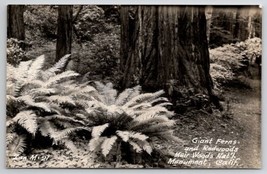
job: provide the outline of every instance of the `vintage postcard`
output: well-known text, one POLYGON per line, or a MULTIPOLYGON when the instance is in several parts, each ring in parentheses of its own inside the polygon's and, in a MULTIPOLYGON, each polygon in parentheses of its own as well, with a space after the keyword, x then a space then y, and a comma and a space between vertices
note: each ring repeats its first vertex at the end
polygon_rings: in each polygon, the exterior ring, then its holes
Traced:
POLYGON ((260 5, 239 6, 181 5, 50 5, 7 5, 8 18, 7 23, 6 131, 6 168, 173 168, 178 169, 189 168, 261 168, 261 70, 262 48, 262 10, 260 5))

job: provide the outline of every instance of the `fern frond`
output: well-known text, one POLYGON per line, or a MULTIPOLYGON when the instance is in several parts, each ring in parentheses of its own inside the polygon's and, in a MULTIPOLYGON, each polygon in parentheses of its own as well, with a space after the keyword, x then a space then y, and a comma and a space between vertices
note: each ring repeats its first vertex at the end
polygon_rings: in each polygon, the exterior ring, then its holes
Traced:
POLYGON ((153 149, 150 144, 146 141, 145 141, 143 145, 143 150, 146 151, 150 156, 151 154, 153 150, 153 149))
POLYGON ((173 135, 169 134, 165 135, 160 137, 162 137, 167 141, 172 141, 178 144, 180 144, 180 145, 185 143, 185 141, 173 135))
POLYGON ((47 120, 45 121, 55 120, 59 122, 70 122, 70 124, 72 124, 76 123, 82 126, 86 125, 85 124, 84 121, 81 121, 74 118, 65 116, 63 115, 51 115, 53 116, 48 116, 39 118, 39 120, 47 120))
POLYGON ((140 131, 149 135, 151 133, 163 132, 169 130, 174 127, 175 123, 173 120, 171 120, 167 122, 162 122, 157 124, 148 126, 140 130, 140 131))
POLYGON ((135 150, 137 153, 141 153, 142 152, 142 148, 135 142, 133 141, 129 141, 129 143, 132 147, 134 151, 135 150))
POLYGON ((12 119, 24 128, 30 133, 34 135, 35 135, 35 134, 37 130, 38 125, 37 124, 37 118, 36 114, 31 111, 24 111, 20 112, 12 119))
POLYGON ((145 135, 138 132, 130 132, 129 137, 135 139, 142 141, 144 141, 149 138, 149 137, 145 135))
POLYGON ((169 102, 169 100, 165 97, 159 97, 155 99, 150 102, 152 104, 158 103, 161 102, 159 103, 165 102, 169 102))
POLYGON ((63 130, 52 133, 51 136, 55 141, 61 141, 63 139, 68 138, 69 135, 74 132, 81 130, 88 130, 87 128, 83 127, 76 127, 74 128, 67 128, 63 130))
POLYGON ((128 131, 116 131, 116 134, 125 142, 127 142, 129 140, 129 136, 130 132, 128 131))
POLYGON ((68 60, 71 55, 72 54, 68 54, 64 56, 55 64, 54 65, 54 66, 49 69, 45 71, 46 72, 44 73, 49 75, 49 77, 56 74, 57 73, 61 71, 62 71, 62 70, 65 66, 68 60))
POLYGON ((101 136, 101 135, 104 131, 109 125, 107 122, 106 124, 98 126, 93 127, 92 132, 93 133, 91 133, 93 138, 96 138, 101 136))
POLYGON ((93 138, 89 141, 88 145, 89 147, 89 151, 93 152, 94 151, 100 147, 101 147, 101 145, 106 138, 107 137, 100 137, 98 138, 93 138))
POLYGON ((96 88, 100 95, 99 97, 101 101, 102 102, 106 104, 106 105, 110 105, 115 103, 115 100, 117 96, 117 90, 113 89, 113 85, 112 83, 108 83, 105 85, 100 82, 96 81, 95 84, 96 84, 96 88))
POLYGON ((45 83, 42 81, 38 79, 32 79, 34 80, 29 80, 25 81, 23 85, 25 86, 30 85, 37 87, 42 87, 45 83))
MULTIPOLYGON (((91 86, 87 86, 81 87, 80 86, 76 84, 72 84, 66 85, 65 83, 61 83, 61 89, 58 91, 61 91, 61 95, 69 96, 73 98, 73 99, 77 99, 77 101, 82 100, 90 100, 91 95, 93 97, 97 96, 97 92, 95 88, 91 86)), ((70 80, 66 81, 67 82, 70 80)))
POLYGON ((50 101, 48 102, 54 102, 60 104, 70 104, 74 106, 76 105, 75 102, 71 97, 67 96, 53 95, 55 96, 50 96, 46 98, 50 101))
POLYGON ((136 110, 140 110, 147 109, 153 106, 149 103, 142 103, 137 105, 136 104, 133 108, 132 106, 131 109, 136 110))
POLYGON ((13 125, 15 122, 13 119, 10 119, 6 121, 6 126, 7 128, 13 125))
POLYGON ((15 97, 14 93, 15 89, 14 84, 13 82, 7 81, 6 88, 6 94, 9 95, 14 95, 15 97))
MULTIPOLYGON (((107 86, 102 83, 98 81, 93 82, 95 83, 96 87, 97 90, 101 92, 102 92, 107 89, 107 86)), ((110 89, 109 87, 108 89, 110 89)))
POLYGON ((18 135, 15 133, 7 133, 6 136, 6 144, 8 145, 12 143, 16 137, 18 135))
POLYGON ((41 134, 41 135, 45 137, 50 135, 52 133, 56 131, 54 127, 53 127, 49 121, 43 120, 45 121, 41 121, 39 124, 39 130, 41 134))
POLYGON ((14 89, 13 93, 11 95, 13 94, 15 97, 21 96, 21 90, 23 86, 23 84, 21 83, 17 83, 15 84, 13 89, 14 89))
POLYGON ((66 147, 72 151, 73 152, 77 152, 78 149, 77 148, 73 142, 71 140, 67 139, 64 139, 60 141, 66 146, 64 147, 66 147))
POLYGON ((133 130, 138 131, 139 129, 146 128, 151 125, 155 125, 159 123, 165 122, 169 122, 170 120, 167 116, 163 115, 159 115, 161 116, 150 117, 146 119, 136 120, 134 120, 132 124, 131 124, 129 128, 133 130))
POLYGON ((115 136, 113 136, 104 140, 101 146, 102 152, 102 154, 106 157, 110 152, 113 146, 117 139, 117 137, 115 136))
POLYGON ((155 107, 152 107, 146 110, 140 112, 140 115, 135 118, 135 121, 139 121, 138 122, 150 119, 161 114, 167 116, 171 116, 174 114, 166 109, 166 108, 158 106, 153 106, 155 107))
POLYGON ((90 112, 90 109, 96 110, 104 112, 108 111, 108 106, 107 106, 103 103, 94 99, 92 101, 88 101, 87 104, 87 105, 90 112))
POLYGON ((141 90, 141 86, 139 85, 133 88, 129 88, 125 89, 122 93, 120 93, 116 99, 115 104, 119 106, 121 106, 125 104, 127 102, 132 98, 140 94, 141 90))
POLYGON ((125 104, 123 105, 124 109, 126 106, 126 108, 128 107, 132 107, 143 102, 149 102, 155 99, 156 98, 157 98, 163 94, 164 94, 164 91, 162 90, 159 91, 154 93, 149 93, 141 94, 133 98, 125 104))
POLYGON ((172 106, 173 104, 169 102, 167 102, 163 103, 157 104, 157 106, 165 107, 166 106, 172 106))
POLYGON ((34 79, 30 80, 24 81, 21 87, 22 88, 21 91, 30 91, 28 90, 39 88, 43 86, 44 84, 44 82, 40 80, 36 79, 34 79))
POLYGON ((149 137, 145 135, 138 132, 126 131, 116 131, 116 134, 125 142, 126 142, 131 138, 136 139, 142 141, 144 141, 149 137))
POLYGON ((117 95, 117 90, 110 90, 106 92, 105 92, 104 96, 105 98, 105 102, 107 105, 111 105, 115 103, 115 99, 117 95))
POLYGON ((18 99, 15 97, 11 95, 6 95, 6 104, 8 105, 10 103, 14 103, 18 102, 18 99))
POLYGON ((6 80, 9 81, 15 80, 15 76, 17 68, 16 68, 12 65, 8 63, 6 65, 7 68, 6 69, 7 73, 6 80))
POLYGON ((13 136, 13 141, 8 144, 7 147, 7 154, 10 156, 16 156, 21 155, 24 151, 24 150, 26 147, 26 138, 24 136, 16 135, 18 134, 13 134, 14 138, 13 136))
POLYGON ((76 86, 71 89, 68 89, 68 92, 74 96, 85 95, 83 94, 87 95, 97 92, 95 88, 91 86, 79 87, 81 86, 76 86))
POLYGON ((40 72, 42 68, 44 63, 45 57, 46 56, 42 55, 38 57, 31 63, 31 64, 28 70, 28 80, 30 81, 35 79, 39 76, 39 72, 40 72))
POLYGON ((50 105, 44 102, 35 102, 31 96, 30 95, 26 95, 24 96, 18 97, 18 100, 24 103, 29 106, 34 107, 36 107, 42 109, 47 112, 51 112, 51 108, 48 106, 50 105))
POLYGON ((28 61, 26 61, 20 62, 19 66, 16 68, 15 79, 19 80, 23 80, 26 79, 27 75, 28 77, 28 70, 32 62, 32 60, 28 61))
POLYGON ((51 95, 56 93, 57 92, 56 89, 52 88, 47 88, 41 87, 39 88, 30 90, 29 92, 28 90, 28 93, 35 97, 40 96, 51 95))
POLYGON ((78 76, 80 74, 73 72, 75 71, 67 71, 63 72, 57 75, 53 76, 47 80, 45 86, 47 87, 51 87, 51 85, 57 84, 61 81, 74 77, 78 76))

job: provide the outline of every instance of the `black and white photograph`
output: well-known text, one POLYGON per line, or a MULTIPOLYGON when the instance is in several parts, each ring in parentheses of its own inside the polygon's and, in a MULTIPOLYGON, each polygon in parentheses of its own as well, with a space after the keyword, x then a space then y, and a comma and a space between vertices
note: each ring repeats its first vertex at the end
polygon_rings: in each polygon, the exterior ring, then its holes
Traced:
POLYGON ((47 5, 13 4, 7 6, 7 25, 7 29, 6 52, 6 145, 5 168, 101 168, 192 169, 261 169, 261 90, 262 54, 262 7, 258 5, 103 5, 76 4, 70 5, 47 5))

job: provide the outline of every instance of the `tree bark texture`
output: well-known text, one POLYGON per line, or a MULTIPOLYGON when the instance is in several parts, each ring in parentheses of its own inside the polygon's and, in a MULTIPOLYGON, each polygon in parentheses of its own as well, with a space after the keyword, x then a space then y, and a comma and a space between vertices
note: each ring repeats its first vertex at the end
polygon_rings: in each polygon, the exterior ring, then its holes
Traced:
POLYGON ((56 61, 57 61, 65 55, 71 53, 72 35, 73 25, 72 27, 73 17, 73 7, 70 5, 60 5, 58 8, 58 22, 57 35, 56 54, 56 61))
POLYGON ((121 70, 124 72, 122 82, 122 87, 130 87, 139 84, 147 91, 152 91, 164 88, 167 90, 170 84, 175 84, 176 87, 191 88, 195 92, 205 94, 212 94, 212 81, 209 72, 209 66, 210 62, 209 58, 208 45, 206 34, 206 20, 204 7, 178 6, 122 6, 121 11, 122 30, 121 31, 121 70))
MULTIPOLYGON (((25 32, 24 19, 23 14, 25 9, 24 5, 8 5, 8 12, 7 16, 8 16, 7 30, 7 34, 8 38, 15 38, 19 40, 20 41, 24 41, 25 39, 25 32)), ((22 49, 26 49, 25 48, 24 44, 21 44, 22 49)))

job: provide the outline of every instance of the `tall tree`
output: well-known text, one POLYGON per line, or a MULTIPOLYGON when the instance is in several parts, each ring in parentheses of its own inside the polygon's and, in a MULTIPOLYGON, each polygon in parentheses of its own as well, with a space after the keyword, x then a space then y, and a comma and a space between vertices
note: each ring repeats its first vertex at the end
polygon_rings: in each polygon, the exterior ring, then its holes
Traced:
POLYGON ((246 40, 247 39, 249 35, 248 26, 249 25, 248 22, 248 15, 247 15, 249 11, 248 12, 248 8, 242 7, 238 7, 237 10, 236 15, 236 19, 235 26, 233 34, 234 38, 236 38, 242 41, 246 40))
POLYGON ((138 84, 142 85, 144 90, 155 90, 161 88, 169 89, 170 84, 175 84, 175 88, 184 87, 193 89, 197 93, 207 94, 212 97, 212 81, 209 73, 210 63, 207 38, 206 33, 206 25, 205 8, 201 6, 197 7, 187 6, 121 6, 121 13, 122 28, 121 33, 121 68, 124 73, 122 80, 122 86, 129 87, 138 84))
POLYGON ((207 30, 206 28, 207 32, 207 40, 209 43, 210 36, 210 32, 212 20, 212 15, 213 7, 211 6, 207 6, 205 9, 205 14, 207 22, 207 30))
MULTIPOLYGON (((15 38, 19 40, 20 41, 24 41, 25 39, 25 34, 24 19, 23 15, 25 8, 25 6, 23 5, 8 5, 8 15, 7 32, 8 38, 15 38)), ((21 44, 22 49, 26 48, 25 47, 25 44, 21 44)))
POLYGON ((70 54, 71 52, 72 39, 73 21, 73 6, 71 5, 60 5, 58 8, 58 20, 57 35, 56 54, 56 61, 57 61, 62 57, 67 54, 70 54))

